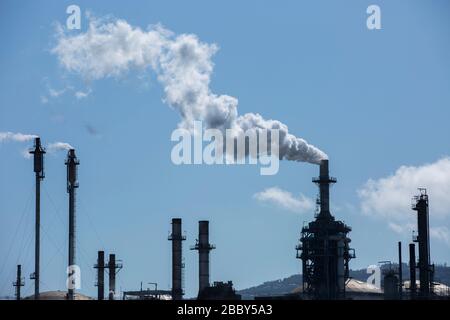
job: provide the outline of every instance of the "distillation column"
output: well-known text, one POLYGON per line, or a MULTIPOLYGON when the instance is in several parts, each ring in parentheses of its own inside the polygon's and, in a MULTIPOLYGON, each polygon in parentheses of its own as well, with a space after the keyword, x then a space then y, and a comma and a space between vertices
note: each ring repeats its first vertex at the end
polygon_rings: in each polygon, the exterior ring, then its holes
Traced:
POLYGON ((419 292, 420 297, 425 298, 429 297, 431 291, 432 277, 432 271, 433 267, 430 263, 430 250, 429 227, 429 215, 428 196, 425 189, 419 189, 420 193, 418 196, 414 197, 413 210, 417 211, 417 220, 418 232, 416 242, 418 242, 418 257, 419 279, 420 283, 419 292))

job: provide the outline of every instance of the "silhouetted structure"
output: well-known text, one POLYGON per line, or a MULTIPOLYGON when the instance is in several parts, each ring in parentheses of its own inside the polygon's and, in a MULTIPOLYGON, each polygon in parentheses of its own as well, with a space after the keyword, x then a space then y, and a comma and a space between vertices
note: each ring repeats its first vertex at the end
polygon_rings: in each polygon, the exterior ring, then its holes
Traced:
POLYGON ((75 234, 76 230, 75 221, 75 204, 76 190, 79 186, 77 176, 77 166, 79 165, 79 161, 76 156, 74 149, 70 149, 67 155, 67 159, 65 163, 67 167, 67 193, 69 193, 69 226, 68 269, 68 278, 69 283, 68 290, 68 300, 74 300, 75 287, 72 279, 77 269, 75 267, 74 269, 76 256, 75 245, 76 241, 75 234))
POLYGON ((182 222, 181 218, 172 218, 172 232, 168 239, 168 240, 172 241, 172 296, 173 300, 181 300, 183 296, 182 277, 182 270, 184 267, 182 260, 182 241, 186 240, 186 237, 182 235, 182 222))
POLYGON ((414 299, 416 296, 416 261, 415 248, 415 244, 410 242, 409 247, 409 254, 410 258, 409 262, 410 274, 410 287, 409 285, 411 299, 414 299))
POLYGON ((419 287, 419 296, 422 298, 428 298, 432 291, 433 273, 434 265, 430 265, 430 251, 429 228, 428 196, 425 189, 421 188, 419 190, 420 194, 414 197, 412 207, 413 210, 417 211, 417 221, 418 233, 414 241, 418 243, 418 248, 419 258, 418 262, 420 286, 419 287))
POLYGON ((121 262, 122 261, 116 261, 116 257, 115 254, 110 254, 109 257, 108 267, 109 279, 109 300, 113 300, 115 299, 116 289, 116 275, 120 270, 123 266, 121 262))
POLYGON ((241 300, 241 295, 237 294, 234 290, 232 280, 227 282, 214 282, 212 286, 208 286, 204 288, 200 293, 199 291, 198 299, 201 300, 241 300))
POLYGON ((35 185, 36 189, 35 194, 35 268, 34 273, 29 277, 34 280, 35 284, 34 297, 36 300, 39 299, 40 269, 40 182, 45 178, 44 169, 44 154, 46 153, 44 149, 41 145, 41 141, 39 137, 35 137, 35 142, 34 149, 28 152, 33 155, 34 163, 35 181, 36 179, 35 185))
POLYGON ((383 272, 384 274, 384 299, 387 300, 395 300, 399 299, 399 279, 397 274, 393 269, 389 268, 383 272))
POLYGON ((399 280, 398 278, 399 284, 398 288, 399 294, 399 298, 402 299, 403 289, 403 276, 402 257, 402 244, 400 240, 398 243, 398 253, 399 259, 398 274, 399 280))
POLYGON ((24 285, 24 280, 21 273, 21 265, 17 265, 17 270, 16 281, 12 283, 15 288, 15 292, 16 300, 21 300, 21 287, 25 286, 24 285))
POLYGON ((153 284, 155 287, 154 291, 149 289, 143 290, 142 285, 142 281, 141 283, 141 287, 139 291, 127 291, 123 292, 123 300, 133 299, 144 300, 170 300, 172 291, 166 290, 158 290, 158 288, 157 283, 150 283, 148 284, 153 284))
POLYGON ((354 258, 354 250, 349 248, 350 239, 346 236, 352 229, 340 221, 336 221, 330 212, 329 205, 329 186, 337 181, 336 179, 329 176, 328 167, 328 160, 322 160, 320 164, 320 176, 312 181, 319 186, 320 196, 317 203, 320 204, 320 212, 316 215, 315 220, 302 228, 300 243, 297 247, 297 258, 302 259, 303 275, 303 292, 312 299, 341 299, 345 297, 345 283, 349 276, 349 260, 354 258))
POLYGON ((198 295, 200 296, 201 292, 207 287, 209 287, 210 283, 209 275, 210 271, 209 252, 213 249, 215 249, 215 246, 209 243, 209 221, 199 221, 199 233, 198 238, 195 245, 190 250, 197 250, 199 254, 199 286, 198 295))
POLYGON ((104 272, 105 268, 108 268, 105 266, 104 255, 104 251, 98 251, 98 255, 97 262, 98 263, 93 266, 97 269, 97 281, 96 285, 98 290, 97 299, 100 300, 104 300, 104 272))

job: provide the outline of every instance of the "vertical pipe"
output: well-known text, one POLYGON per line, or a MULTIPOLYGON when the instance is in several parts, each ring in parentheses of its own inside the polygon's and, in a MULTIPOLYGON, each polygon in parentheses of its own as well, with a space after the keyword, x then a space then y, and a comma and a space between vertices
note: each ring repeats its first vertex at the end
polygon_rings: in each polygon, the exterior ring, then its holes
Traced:
POLYGON ((418 248, 419 258, 418 263, 419 271, 420 289, 419 289, 421 297, 428 297, 430 290, 430 257, 429 242, 428 207, 428 199, 426 194, 421 194, 418 200, 416 205, 418 226, 418 248))
POLYGON ((15 285, 16 287, 16 300, 21 300, 21 290, 22 282, 21 269, 21 265, 17 265, 17 276, 15 285))
POLYGON ((199 232, 198 239, 196 245, 191 249, 198 250, 199 254, 199 296, 204 289, 210 285, 210 261, 209 254, 211 250, 215 248, 215 246, 209 243, 209 221, 199 221, 199 232))
POLYGON ((68 289, 68 299, 73 301, 75 293, 75 287, 72 278, 77 269, 74 267, 76 262, 75 257, 75 199, 75 189, 78 188, 77 173, 77 165, 79 165, 79 162, 75 154, 75 150, 71 148, 68 152, 67 159, 65 163, 67 167, 67 191, 69 194, 69 226, 68 269, 69 284, 68 289))
POLYGON ((329 165, 328 160, 322 160, 320 164, 320 178, 321 182, 319 186, 320 192, 320 199, 321 213, 324 215, 330 214, 329 205, 329 181, 328 183, 329 177, 329 165))
POLYGON ((199 292, 205 288, 209 286, 209 250, 210 252, 209 243, 209 221, 199 221, 199 292))
POLYGON ((35 215, 35 275, 34 273, 35 288, 34 299, 37 300, 39 299, 40 290, 39 286, 40 282, 40 180, 41 180, 38 173, 36 173, 36 186, 35 215))
POLYGON ((39 294, 40 290, 39 286, 40 282, 40 183, 44 176, 44 154, 46 153, 44 149, 41 145, 41 141, 39 137, 35 137, 35 142, 34 149, 28 152, 33 155, 34 164, 35 180, 35 189, 36 187, 35 196, 35 265, 33 277, 35 283, 34 294, 34 298, 35 300, 39 299, 39 294))
POLYGON ((168 237, 172 242, 172 300, 181 300, 183 295, 182 282, 182 270, 183 266, 182 261, 182 240, 185 240, 185 238, 182 234, 182 220, 179 218, 172 218, 172 234, 168 237))
POLYGON ((98 300, 104 300, 104 270, 105 266, 104 261, 104 251, 98 251, 97 270, 97 276, 98 296, 98 300))
POLYGON ((343 298, 345 294, 345 262, 344 258, 345 250, 345 243, 343 239, 339 239, 337 243, 337 272, 338 298, 343 298))
MULTIPOLYGON (((69 239, 68 258, 68 262, 69 278, 73 275, 70 273, 74 272, 72 269, 75 264, 75 210, 74 206, 75 198, 75 191, 72 187, 69 192, 69 239)), ((68 294, 68 300, 74 300, 74 289, 71 283, 69 283, 68 294)))
POLYGON ((415 248, 415 244, 410 242, 409 247, 409 253, 410 259, 409 263, 410 271, 410 286, 411 298, 415 298, 416 294, 416 263, 415 248))
POLYGON ((110 254, 109 257, 109 262, 108 266, 109 270, 109 300, 114 300, 115 296, 115 285, 116 271, 115 273, 116 267, 116 263, 115 254, 110 254))
POLYGON ((401 300, 403 291, 402 286, 403 288, 403 277, 402 258, 402 248, 401 241, 398 242, 398 247, 399 265, 398 271, 399 277, 399 296, 401 300))

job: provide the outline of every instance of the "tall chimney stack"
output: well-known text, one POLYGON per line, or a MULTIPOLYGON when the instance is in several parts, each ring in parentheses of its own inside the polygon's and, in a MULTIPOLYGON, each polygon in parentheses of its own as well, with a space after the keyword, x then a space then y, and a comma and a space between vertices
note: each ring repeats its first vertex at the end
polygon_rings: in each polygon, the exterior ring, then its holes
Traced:
POLYGON ((35 270, 31 277, 35 281, 34 299, 38 301, 40 292, 39 288, 40 280, 40 182, 45 178, 44 169, 44 154, 46 153, 44 149, 41 145, 41 141, 38 136, 35 141, 34 149, 28 152, 33 155, 34 162, 35 182, 36 191, 35 192, 35 270))
POLYGON ((75 149, 70 149, 67 155, 67 159, 65 163, 67 167, 67 191, 69 194, 69 237, 68 260, 68 275, 69 279, 68 286, 68 300, 73 300, 75 292, 75 287, 72 280, 77 269, 75 267, 75 245, 76 241, 75 234, 75 191, 78 187, 77 172, 77 166, 80 164, 75 154, 75 149))
POLYGON ((319 185, 320 199, 320 212, 317 219, 333 219, 330 211, 330 203, 329 188, 331 183, 336 183, 336 179, 329 176, 329 164, 328 160, 321 160, 320 165, 320 176, 313 179, 313 183, 314 182, 319 185))
POLYGON ((414 197, 415 204, 414 202, 412 209, 417 211, 417 218, 418 232, 416 242, 418 242, 418 262, 420 286, 419 291, 421 297, 426 298, 430 296, 432 281, 432 267, 430 264, 430 250, 429 225, 428 196, 425 189, 421 188, 419 190, 420 194, 414 197))
POLYGON ((116 275, 121 268, 122 270, 123 265, 121 261, 122 260, 116 260, 116 255, 114 254, 110 254, 109 257, 108 265, 109 281, 109 300, 114 300, 116 295, 116 275))
POLYGON ((199 254, 199 292, 198 290, 199 297, 202 290, 210 285, 209 272, 210 267, 209 262, 209 252, 213 249, 215 249, 215 246, 209 243, 209 221, 199 221, 199 235, 195 245, 190 249, 194 250, 198 250, 199 254))
POLYGON ((172 241, 172 300, 181 300, 183 296, 182 279, 182 269, 184 266, 182 262, 182 241, 187 239, 182 234, 182 222, 181 218, 172 218, 172 232, 168 239, 168 240, 172 241))
POLYGON ((105 267, 104 256, 104 251, 98 251, 98 255, 97 264, 93 267, 97 269, 97 278, 98 296, 98 300, 104 300, 104 271, 105 267))
POLYGON ((17 270, 16 281, 12 283, 16 290, 16 300, 21 300, 21 287, 25 286, 24 285, 24 282, 22 276, 21 265, 17 265, 17 270))
POLYGON ((115 290, 116 280, 116 259, 115 254, 110 254, 109 257, 109 261, 108 265, 109 271, 109 300, 114 300, 115 294, 116 288, 115 290))

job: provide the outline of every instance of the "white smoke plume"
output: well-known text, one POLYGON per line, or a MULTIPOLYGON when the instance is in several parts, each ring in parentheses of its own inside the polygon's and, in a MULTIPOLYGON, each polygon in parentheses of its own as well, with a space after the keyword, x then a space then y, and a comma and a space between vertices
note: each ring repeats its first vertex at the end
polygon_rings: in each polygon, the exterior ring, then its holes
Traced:
POLYGON ((317 164, 323 159, 327 158, 326 154, 303 139, 290 134, 286 125, 276 120, 267 120, 258 114, 249 113, 239 116, 237 110, 238 101, 235 97, 213 93, 210 88, 210 84, 213 67, 212 57, 218 49, 216 45, 201 42, 196 35, 190 34, 177 35, 159 25, 149 27, 147 31, 132 26, 123 20, 106 21, 91 18, 87 32, 74 35, 60 32, 57 39, 57 43, 52 52, 57 55, 60 63, 66 70, 79 74, 88 80, 119 76, 133 69, 152 69, 165 91, 165 102, 178 111, 182 119, 179 126, 191 130, 194 119, 202 121, 206 128, 233 129, 237 136, 247 129, 257 130, 262 129, 280 129, 280 158, 295 161, 303 161, 317 164))
POLYGON ((54 142, 56 143, 51 143, 47 145, 47 148, 46 148, 49 153, 53 153, 57 151, 67 151, 74 148, 68 143, 62 142, 54 142))
POLYGON ((8 132, 0 132, 0 143, 5 142, 11 141, 18 142, 27 142, 39 136, 31 134, 27 134, 8 132))

